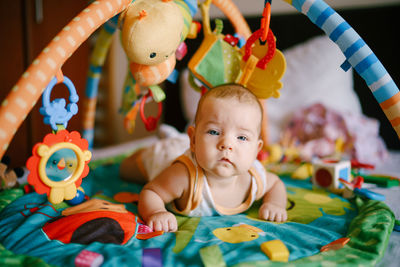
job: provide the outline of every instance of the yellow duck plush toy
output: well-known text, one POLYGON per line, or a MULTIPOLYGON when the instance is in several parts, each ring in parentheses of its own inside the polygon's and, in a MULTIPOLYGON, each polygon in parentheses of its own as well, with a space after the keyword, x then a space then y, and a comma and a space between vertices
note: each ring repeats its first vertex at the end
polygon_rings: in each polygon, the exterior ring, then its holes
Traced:
POLYGON ((161 83, 170 75, 175 66, 175 52, 179 45, 183 41, 184 19, 180 8, 173 0, 136 0, 128 6, 121 16, 120 20, 123 20, 122 31, 122 44, 130 63, 130 70, 137 83, 142 86, 148 86, 161 83))

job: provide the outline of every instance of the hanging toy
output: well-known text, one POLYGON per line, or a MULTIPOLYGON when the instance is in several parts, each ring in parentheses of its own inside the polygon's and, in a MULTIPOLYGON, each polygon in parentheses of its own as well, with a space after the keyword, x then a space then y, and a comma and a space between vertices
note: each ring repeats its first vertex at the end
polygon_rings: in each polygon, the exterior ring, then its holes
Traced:
POLYGON ((152 96, 153 96, 151 89, 142 99, 140 105, 140 114, 141 118, 145 125, 146 130, 151 131, 155 129, 157 125, 157 123, 161 116, 162 112, 162 103, 160 102, 158 102, 158 113, 156 117, 150 116, 146 118, 144 112, 144 105, 146 102, 147 97, 152 96))
POLYGON ((283 85, 280 81, 286 69, 286 62, 284 56, 276 47, 276 39, 272 31, 269 26, 270 22, 271 4, 271 0, 265 2, 260 28, 252 34, 240 51, 243 55, 242 60, 240 64, 242 73, 237 82, 245 86, 255 94, 258 98, 263 99, 271 97, 278 98, 280 95, 279 89, 281 89, 283 85))
MULTIPOLYGON (((186 54, 184 41, 186 37, 191 38, 196 38, 196 23, 192 23, 192 16, 196 13, 196 9, 197 4, 195 0, 137 0, 132 2, 120 16, 120 23, 122 26, 121 42, 129 61, 130 74, 128 74, 125 83, 122 112, 126 114, 124 124, 129 132, 133 131, 135 124, 134 120, 138 111, 137 105, 140 97, 144 97, 140 92, 140 87, 158 87, 160 91, 162 89, 157 86, 165 80, 175 80, 176 74, 175 68, 176 60, 176 55, 181 59, 186 54), (126 94, 131 96, 126 98, 126 94)), ((165 94, 163 98, 157 98, 155 102, 160 102, 164 100, 165 94)), ((155 129, 155 127, 145 127, 148 129, 155 129)), ((148 121, 144 124, 149 125, 148 121)))
MULTIPOLYGON (((228 83, 237 83, 242 85, 249 89, 260 99, 280 96, 279 90, 282 86, 281 80, 286 68, 286 62, 284 56, 276 47, 276 42, 275 37, 269 27, 270 15, 270 1, 267 1, 263 12, 263 16, 260 29, 253 33, 248 39, 245 45, 239 48, 240 39, 232 35, 223 35, 222 32, 223 25, 221 20, 216 20, 216 27, 213 32, 210 26, 209 15, 209 11, 211 0, 207 0, 199 6, 202 12, 204 39, 200 46, 188 63, 188 67, 192 75, 203 84, 209 88, 228 83)), ((194 86, 199 91, 199 87, 194 86)))
POLYGON ((131 3, 121 15, 120 20, 122 20, 122 44, 124 49, 131 64, 147 66, 153 66, 169 60, 171 57, 175 60, 174 54, 182 40, 182 35, 184 24, 184 20, 178 5, 173 1, 151 0, 138 0, 131 3))
POLYGON ((75 88, 70 80, 60 72, 49 84, 45 90, 43 96, 43 106, 40 110, 45 117, 44 122, 50 125, 54 132, 46 135, 41 143, 37 143, 33 148, 32 155, 28 160, 26 165, 30 172, 28 176, 28 183, 34 187, 35 191, 39 194, 47 194, 49 201, 54 204, 58 204, 64 200, 69 200, 76 199, 72 203, 77 204, 81 203, 84 199, 82 195, 83 188, 77 191, 82 182, 82 178, 86 177, 89 171, 88 163, 92 155, 88 148, 88 143, 86 139, 82 139, 78 131, 68 132, 65 128, 69 120, 78 110, 76 103, 78 99, 75 88), (53 88, 56 84, 62 82, 69 88, 71 102, 65 109, 66 99, 56 99, 50 102, 50 95, 53 88))
POLYGON ((62 125, 65 129, 67 126, 67 122, 71 119, 73 115, 77 114, 78 110, 77 104, 79 97, 73 84, 68 77, 63 76, 59 82, 58 77, 54 77, 50 82, 43 94, 42 101, 43 106, 39 110, 42 115, 44 115, 44 123, 49 124, 54 131, 58 130, 58 125, 62 125), (54 100, 50 103, 50 97, 52 89, 56 84, 61 82, 68 87, 70 95, 69 99, 71 103, 66 106, 66 102, 64 98, 54 100))
MULTIPOLYGON (((187 64, 191 74, 189 77, 193 76, 209 89, 219 85, 229 83, 234 83, 240 73, 240 67, 241 55, 237 46, 238 42, 232 36, 224 35, 222 34, 223 26, 222 20, 215 20, 215 30, 211 29, 209 13, 210 6, 212 1, 208 0, 200 4, 200 8, 202 15, 202 26, 204 38, 200 46, 187 64)), ((200 87, 194 86, 194 89, 199 90, 202 88, 200 87)), ((192 86, 196 84, 190 82, 192 86)))

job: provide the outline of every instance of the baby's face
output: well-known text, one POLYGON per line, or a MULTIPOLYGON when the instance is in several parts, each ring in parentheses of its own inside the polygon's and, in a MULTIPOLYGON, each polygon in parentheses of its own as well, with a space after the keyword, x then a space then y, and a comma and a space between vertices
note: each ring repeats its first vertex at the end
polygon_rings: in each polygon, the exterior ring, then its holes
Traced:
POLYGON ((194 133, 191 137, 191 149, 195 154, 197 162, 204 170, 207 176, 222 177, 230 177, 248 172, 262 146, 262 142, 259 138, 261 115, 257 106, 250 103, 242 103, 235 99, 218 99, 213 97, 209 97, 203 102, 194 133))

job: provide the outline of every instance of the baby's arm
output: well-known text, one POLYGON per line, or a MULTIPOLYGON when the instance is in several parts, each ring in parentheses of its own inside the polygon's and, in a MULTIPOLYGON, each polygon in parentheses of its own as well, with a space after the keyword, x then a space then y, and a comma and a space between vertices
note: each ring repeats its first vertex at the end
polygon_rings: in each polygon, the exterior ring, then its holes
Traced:
POLYGON ((120 177, 124 180, 137 183, 145 184, 148 180, 147 174, 143 172, 145 172, 139 165, 140 159, 144 150, 145 149, 140 149, 128 157, 123 160, 120 165, 120 177))
POLYGON ((188 173, 185 166, 181 163, 175 163, 166 169, 152 181, 145 185, 140 194, 139 198, 138 209, 139 213, 148 226, 156 231, 172 232, 177 230, 177 222, 175 217, 172 213, 167 211, 165 207, 165 204, 182 197, 187 190, 188 186, 188 173))
POLYGON ((287 220, 287 213, 286 209, 287 199, 286 189, 284 183, 280 180, 278 176, 272 173, 267 172, 267 189, 265 194, 263 198, 263 203, 259 210, 259 217, 266 220, 279 222, 283 222, 287 220))

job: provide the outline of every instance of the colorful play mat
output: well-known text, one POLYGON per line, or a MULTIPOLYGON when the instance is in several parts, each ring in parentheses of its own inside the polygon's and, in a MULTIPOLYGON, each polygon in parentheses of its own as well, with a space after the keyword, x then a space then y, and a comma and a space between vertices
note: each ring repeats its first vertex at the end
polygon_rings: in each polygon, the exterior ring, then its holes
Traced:
POLYGON ((105 217, 120 221, 120 225, 130 229, 123 229, 122 234, 106 223, 81 230, 74 226, 74 215, 61 216, 61 211, 69 206, 64 202, 55 206, 48 202, 46 196, 35 193, 24 194, 23 189, 11 189, 0 193, 1 204, 0 221, 0 265, 5 266, 31 265, 38 266, 72 266, 83 251, 93 252, 102 259, 102 266, 270 266, 285 266, 289 263, 294 266, 354 265, 373 266, 382 258, 395 221, 393 213, 383 202, 358 198, 350 201, 323 189, 314 188, 309 180, 297 180, 287 177, 281 177, 287 186, 288 198, 288 221, 284 223, 272 223, 257 219, 257 203, 246 213, 230 216, 193 218, 177 216, 179 229, 176 233, 166 233, 144 240, 140 228, 140 221, 137 217, 137 199, 134 194, 140 192, 141 186, 123 181, 118 178, 119 164, 114 161, 92 162, 90 174, 84 180, 82 186, 89 198, 116 204, 121 204, 114 199, 122 199, 128 212, 116 217, 111 215, 91 216, 93 221, 98 217, 105 217), (289 251, 288 263, 272 261, 261 249, 262 243, 279 239, 289 251), (348 238, 343 248, 320 252, 322 247, 342 238, 348 238), (57 223, 66 230, 62 235, 52 236, 52 227, 58 227, 57 223), (147 252, 152 255, 152 260, 161 265, 147 265, 147 252), (118 239, 109 239, 104 232, 114 235, 118 239), (81 237, 74 236, 74 232, 81 232, 81 237), (88 240, 98 241, 86 244, 88 240), (70 216, 71 220, 62 221, 70 216))

